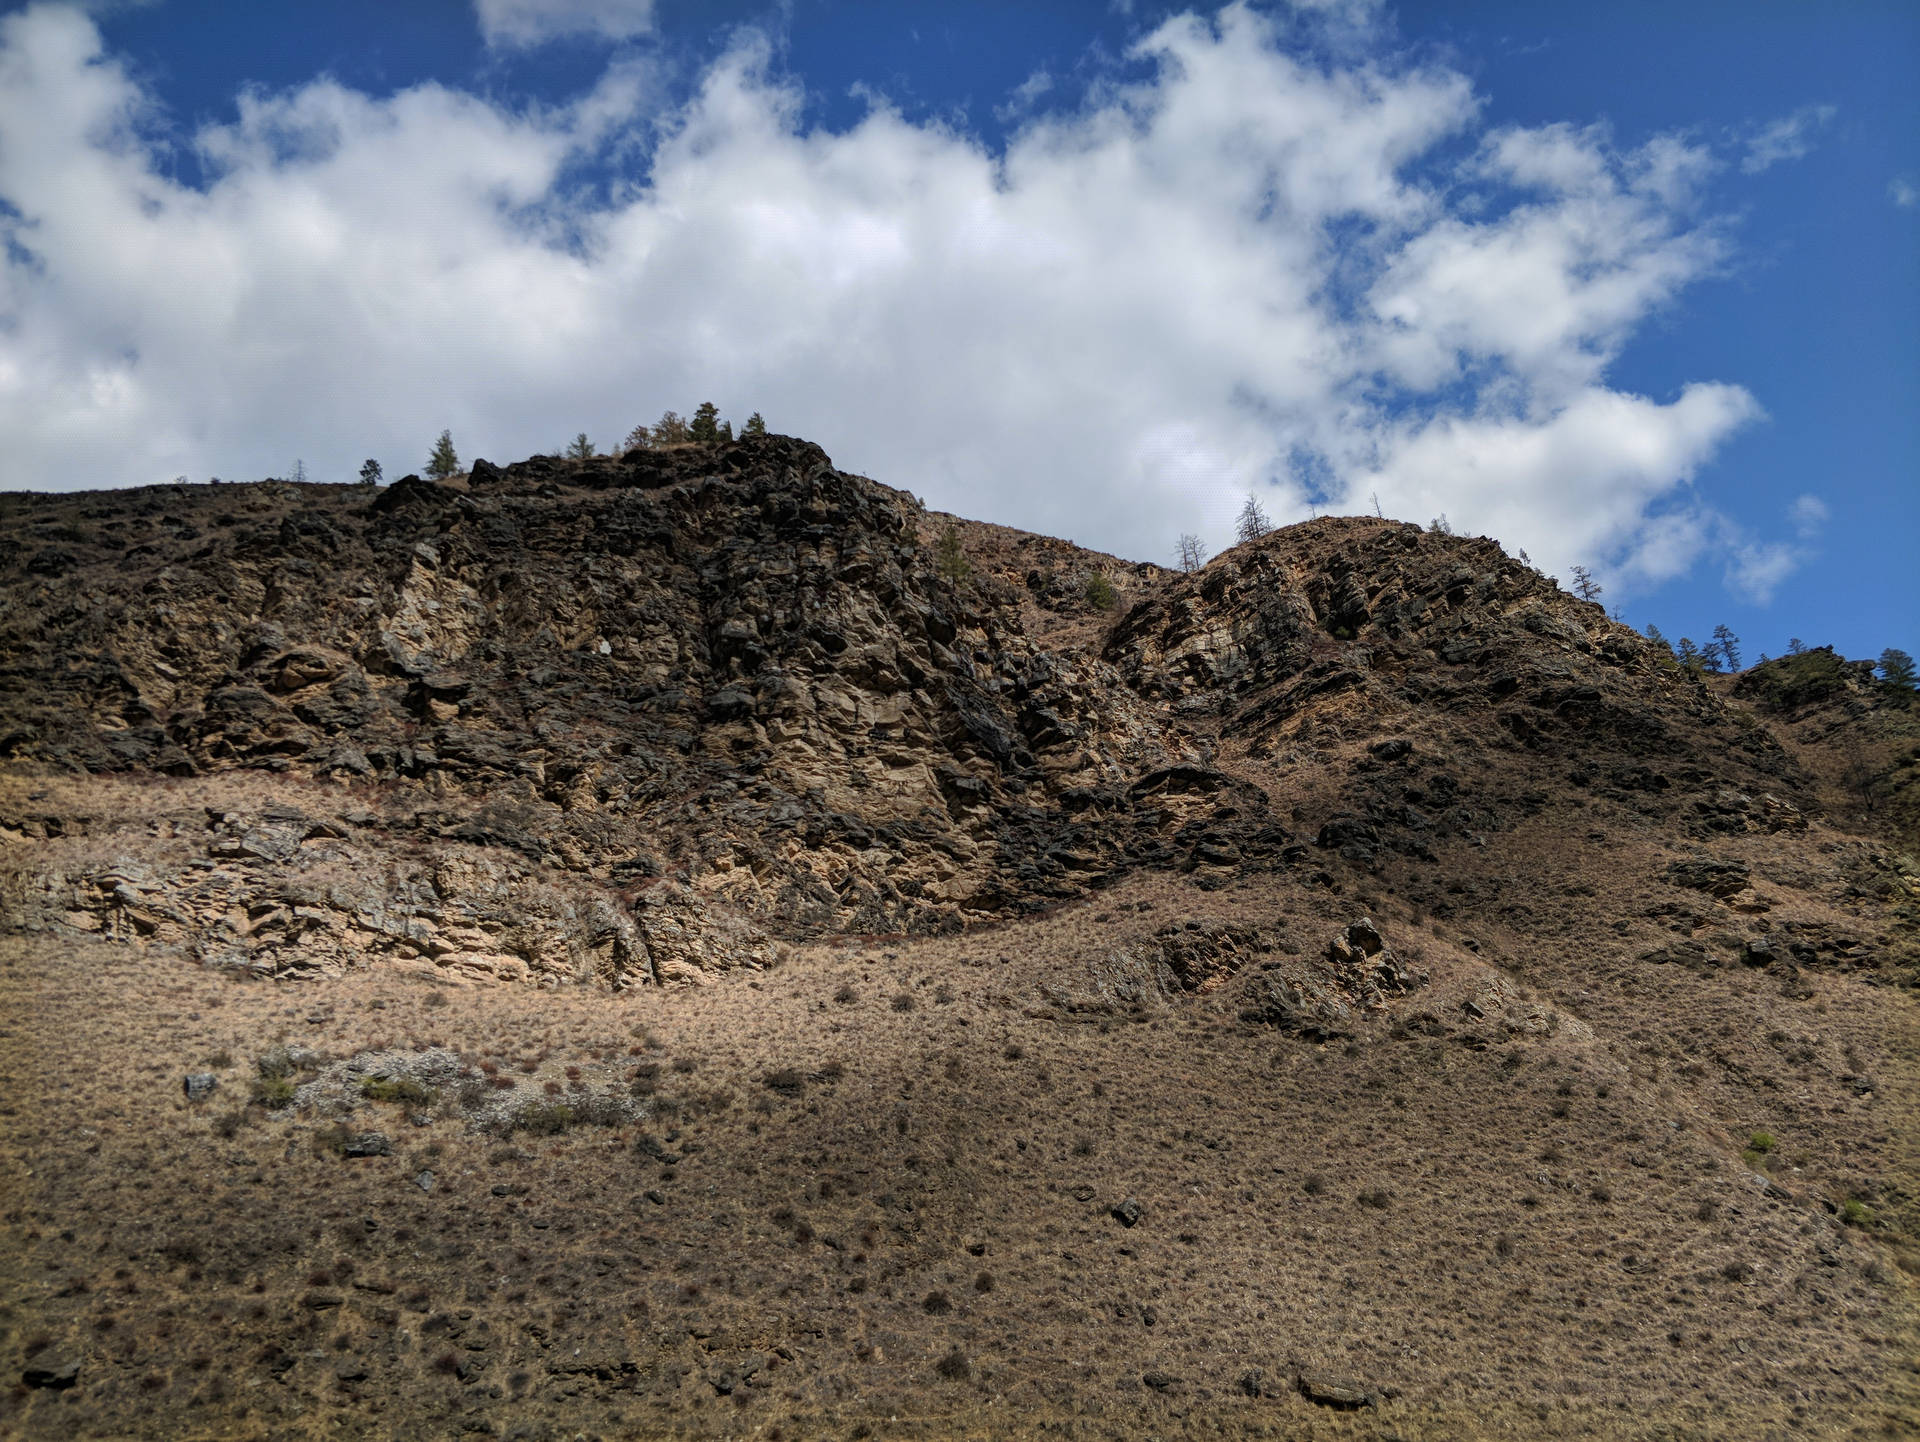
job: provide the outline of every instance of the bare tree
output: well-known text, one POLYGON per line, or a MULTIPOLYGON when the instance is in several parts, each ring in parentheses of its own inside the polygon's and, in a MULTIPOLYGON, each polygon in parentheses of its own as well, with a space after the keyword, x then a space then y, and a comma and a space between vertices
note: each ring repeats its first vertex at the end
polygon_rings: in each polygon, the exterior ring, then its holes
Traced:
POLYGON ((1181 571, 1188 573, 1196 572, 1204 565, 1208 549, 1196 534, 1182 533, 1179 539, 1177 550, 1178 566, 1181 571))
POLYGON ((1242 543, 1257 540, 1271 532, 1273 528, 1272 524, 1256 496, 1250 493, 1239 515, 1236 526, 1237 543, 1242 543))

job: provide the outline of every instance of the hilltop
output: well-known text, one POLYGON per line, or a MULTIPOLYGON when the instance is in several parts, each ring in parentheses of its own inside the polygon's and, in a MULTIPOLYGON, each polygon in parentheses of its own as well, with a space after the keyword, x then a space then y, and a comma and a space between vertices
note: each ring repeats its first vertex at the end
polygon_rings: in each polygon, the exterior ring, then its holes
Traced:
POLYGON ((3 1405, 24 1435, 176 1435, 189 1418, 255 1434, 419 1435, 419 1427, 817 1435, 1135 1435, 1144 1411, 1160 1435, 1630 1436, 1877 1435, 1912 1418, 1914 980, 1920 969, 1910 713, 1826 652, 1705 679, 1489 541, 1348 516, 1279 529, 1185 574, 938 512, 785 436, 572 461, 544 457, 376 490, 283 483, 0 498, 0 856, 12 1179, 27 1201, 6 1221, 19 1263, 0 1354, 28 1380, 3 1405))

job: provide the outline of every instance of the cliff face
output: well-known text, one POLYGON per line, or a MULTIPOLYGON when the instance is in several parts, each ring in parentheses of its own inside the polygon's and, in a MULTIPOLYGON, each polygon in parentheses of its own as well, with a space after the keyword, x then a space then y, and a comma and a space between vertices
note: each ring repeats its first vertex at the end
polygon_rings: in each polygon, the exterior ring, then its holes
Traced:
MULTIPOLYGON (((966 575, 942 575, 932 545, 943 526, 908 495, 835 469, 816 445, 771 437, 568 463, 542 457, 437 485, 410 477, 383 491, 275 483, 5 499, 0 756, 71 771, 228 780, 211 832, 244 837, 256 821, 238 781, 332 783, 348 804, 314 819, 275 865, 349 839, 471 849, 496 876, 464 921, 524 906, 528 878, 601 897, 534 908, 566 918, 514 949, 435 942, 486 974, 657 975, 588 912, 628 915, 638 888, 657 881, 691 913, 722 904, 773 937, 945 930, 1031 911, 1147 868, 1195 874, 1202 885, 1305 865, 1316 842, 1367 866, 1384 850, 1428 857, 1539 803, 1533 772, 1634 798, 1653 815, 1725 787, 1768 790, 1761 820, 1794 815, 1795 768, 1763 735, 1737 733, 1714 694, 1661 661, 1647 643, 1484 540, 1451 539, 1392 522, 1330 518, 1276 533, 1180 576, 994 527, 968 526, 966 575), (1434 749, 1506 757, 1494 786, 1442 772, 1427 789, 1344 769, 1349 751, 1373 766, 1434 749), (1118 581, 1120 605, 1103 614, 1080 598, 1094 572, 1118 581)), ((408 952, 422 940, 377 919, 407 909, 389 886, 362 887, 335 909, 360 918, 332 949, 305 945, 328 968, 365 946, 408 952)), ((185 916, 250 904, 243 885, 174 907, 185 916)))

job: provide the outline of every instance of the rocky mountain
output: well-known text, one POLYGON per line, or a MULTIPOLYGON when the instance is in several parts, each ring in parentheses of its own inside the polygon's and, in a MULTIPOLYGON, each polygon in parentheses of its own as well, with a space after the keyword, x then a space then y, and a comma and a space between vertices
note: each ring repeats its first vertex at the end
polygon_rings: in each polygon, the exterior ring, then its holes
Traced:
POLYGON ((268 483, 0 499, 0 988, 24 1027, 1 1080, 18 1103, 3 1153, 32 1202, 8 1221, 24 1267, 0 1324, 23 1369, 8 1423, 47 1436, 84 1414, 110 1435, 176 1435, 196 1412, 283 1430, 322 1409, 380 1435, 426 1416, 488 1422, 524 1402, 531 1436, 637 1423, 719 1436, 729 1407, 786 1412, 800 1435, 1016 1435, 1077 1425, 1129 1436, 1144 1405, 1163 1436, 1271 1426, 1305 1436, 1347 1406, 1414 1436, 1624 1435, 1617 1418, 1660 1410, 1670 1437, 1849 1433, 1914 1415, 1902 1372, 1920 1191, 1910 1147, 1920 883, 1910 849, 1910 708, 1826 652, 1705 679, 1489 541, 1347 516, 1281 529, 1182 574, 928 509, 792 438, 773 436, 574 462, 544 457, 380 489, 268 483), (220 1315, 252 1350, 201 1366, 197 1322, 156 1362, 99 1297, 124 1282, 139 1318, 220 1315), (155 1229, 144 1188, 185 1187, 219 1155, 221 1206, 155 1229))

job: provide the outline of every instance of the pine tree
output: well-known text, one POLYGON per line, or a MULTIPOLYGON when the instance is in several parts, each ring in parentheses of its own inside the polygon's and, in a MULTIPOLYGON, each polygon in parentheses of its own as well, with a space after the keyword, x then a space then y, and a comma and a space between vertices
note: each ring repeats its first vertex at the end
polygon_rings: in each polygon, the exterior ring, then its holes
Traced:
POLYGON ((1201 569, 1206 560, 1207 548, 1197 535, 1184 533, 1180 536, 1177 548, 1177 563, 1180 570, 1187 573, 1195 572, 1201 569))
POLYGON ((689 438, 698 442, 713 442, 719 440, 718 417, 717 406, 710 401, 703 401, 696 410, 689 426, 689 438))
POLYGON ((1676 658, 1685 669, 1698 673, 1707 670, 1706 659, 1698 646, 1689 638, 1682 636, 1676 644, 1675 651, 1676 658))
POLYGON ((367 487, 379 486, 384 472, 378 459, 368 458, 360 469, 359 476, 360 483, 367 487))
POLYGON ((451 439, 450 431, 444 428, 434 447, 426 467, 426 475, 433 480, 445 480, 459 473, 459 460, 451 439))
POLYGON ((578 462, 592 459, 598 452, 586 432, 581 431, 566 448, 565 455, 567 459, 578 462))
POLYGON ((743 426, 741 433, 742 437, 765 437, 768 433, 765 423, 760 413, 753 412, 743 426))
POLYGON ((967 577, 971 570, 957 526, 949 521, 935 544, 936 571, 949 581, 957 583, 967 577))
POLYGON ((1738 637, 1723 623, 1716 625, 1713 633, 1714 641, 1713 647, 1729 672, 1738 672, 1740 668, 1740 657, 1738 637))
POLYGON ((1797 656, 1805 653, 1807 648, 1802 640, 1797 637, 1790 637, 1787 649, 1787 654, 1797 656))
POLYGON ((1237 543, 1244 543, 1257 540, 1271 532, 1273 527, 1256 496, 1250 493, 1239 514, 1236 525, 1237 543))
POLYGON ((1582 565, 1575 565, 1570 568, 1573 580, 1571 588, 1580 599, 1589 602, 1596 602, 1604 589, 1592 576, 1588 568, 1582 565))
POLYGON ((735 439, 734 432, 730 420, 721 420, 719 428, 718 439, 724 442, 730 442, 735 439))
POLYGON ((1650 623, 1645 630, 1645 634, 1648 640, 1659 647, 1670 657, 1674 657, 1674 650, 1672 645, 1656 625, 1650 623))
POLYGON ((1890 686, 1910 692, 1916 689, 1916 673, 1914 659, 1905 651, 1895 648, 1886 648, 1880 655, 1878 665, 1882 681, 1890 686))

